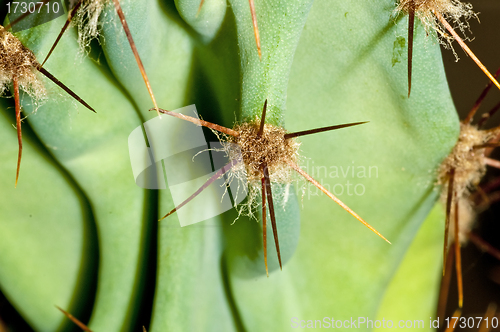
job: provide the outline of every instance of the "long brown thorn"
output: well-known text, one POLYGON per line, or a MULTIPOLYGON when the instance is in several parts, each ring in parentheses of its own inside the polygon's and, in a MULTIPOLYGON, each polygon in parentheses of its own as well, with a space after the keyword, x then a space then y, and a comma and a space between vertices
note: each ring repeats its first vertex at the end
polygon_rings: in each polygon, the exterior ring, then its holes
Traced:
POLYGON ((262 189, 262 215, 263 225, 262 223, 263 229, 263 241, 264 259, 266 271, 266 275, 269 277, 268 269, 267 256, 267 239, 266 218, 266 183, 264 175, 261 179, 262 189))
POLYGON ((57 306, 55 307, 59 310, 74 323, 84 331, 88 332, 92 332, 92 330, 90 329, 84 324, 72 315, 61 308, 57 306))
POLYGON ((142 76, 147 88, 149 94, 152 100, 154 107, 160 117, 159 109, 155 98, 148 78, 145 69, 141 60, 137 49, 132 37, 130 30, 126 21, 125 16, 120 5, 119 0, 113 0, 117 13, 119 17, 129 43, 137 63, 142 76))
POLYGON ((314 129, 308 130, 292 133, 288 133, 284 135, 284 138, 287 139, 295 137, 313 134, 321 132, 339 129, 358 125, 366 123, 368 123, 368 121, 363 121, 365 122, 348 123, 348 124, 337 125, 325 127, 314 129))
POLYGON ((251 13, 253 27, 256 43, 258 54, 260 60, 262 58, 261 51, 260 37, 258 27, 256 13, 255 9, 254 2, 253 0, 249 0, 249 4, 251 13))
POLYGON ((380 237, 390 244, 392 243, 385 238, 385 237, 369 224, 365 221, 357 214, 345 204, 325 188, 308 174, 304 171, 296 164, 290 161, 286 161, 290 166, 307 180, 314 185, 335 202, 339 205, 346 211, 380 237))
MULTIPOLYGON (((169 115, 183 120, 188 121, 197 125, 200 125, 205 127, 210 128, 228 135, 235 137, 239 136, 239 132, 225 127, 196 118, 182 114, 169 111, 160 108, 158 112, 169 115)), ((155 110, 153 107, 150 111, 155 110)))
POLYGON ((265 120, 267 105, 267 100, 266 98, 263 108, 263 110, 260 125, 259 132, 258 130, 257 137, 261 137, 263 133, 264 130, 265 120))
MULTIPOLYGON (((486 96, 493 85, 493 81, 489 81, 487 85, 478 98, 475 103, 471 110, 469 112, 466 118, 466 119, 462 122, 467 124, 471 123, 473 118, 480 106, 482 102, 486 96)), ((500 74, 500 67, 496 72, 494 76, 496 79, 500 74)))
POLYGON ((266 194, 268 202, 272 228, 275 242, 280 269, 282 270, 282 264, 279 245, 277 228, 275 215, 272 195, 270 178, 267 166, 266 164, 263 164, 262 167, 266 190, 266 194))
POLYGON ((17 76, 13 76, 13 81, 14 97, 15 103, 16 125, 18 140, 19 149, 18 150, 18 157, 16 174, 15 187, 17 187, 18 180, 19 176, 20 168, 22 153, 22 143, 21 120, 21 111, 19 91, 19 87, 18 80, 17 76))
POLYGON ((455 168, 451 168, 449 176, 448 189, 446 207, 446 211, 445 230, 444 234, 443 255, 443 277, 445 273, 446 260, 447 256, 447 249, 449 229, 450 220, 451 212, 451 208, 453 199, 454 185, 454 180, 455 168))
POLYGON ((458 300, 459 308, 463 308, 463 285, 462 274, 461 255, 459 237, 459 203, 457 199, 457 195, 455 191, 455 205, 454 228, 455 234, 454 233, 455 262, 455 266, 457 278, 458 300))
POLYGON ((499 169, 500 169, 500 161, 494 159, 488 158, 484 158, 485 162, 486 165, 499 169))
POLYGON ((230 169, 241 161, 240 159, 235 159, 220 169, 204 183, 201 187, 185 200, 168 213, 165 216, 158 220, 159 221, 160 221, 166 218, 175 212, 188 203, 220 177, 230 170, 230 169))
POLYGON ((408 99, 410 96, 411 89, 412 69, 412 58, 413 50, 414 28, 414 23, 415 13, 413 1, 412 2, 409 9, 408 16, 409 14, 408 23, 408 77, 408 99))
POLYGON ((201 0, 196 14, 196 17, 198 17, 198 16, 201 11, 202 7, 204 3, 204 0, 201 0))
MULTIPOLYGON (((8 30, 13 26, 25 18, 33 12, 28 11, 20 16, 12 22, 8 24, 3 28, 6 30, 8 30)), ((35 11, 50 1, 51 0, 44 0, 42 1, 36 3, 38 4, 34 7, 34 11, 35 11)))
POLYGON ((454 256, 454 251, 450 250, 448 253, 447 261, 445 269, 445 273, 441 280, 439 297, 437 311, 437 316, 442 322, 446 312, 446 308, 448 297, 450 286, 452 272, 452 268, 454 256))
POLYGON ((500 90, 500 85, 495 78, 480 61, 465 43, 461 38, 449 24, 437 10, 431 10, 434 14, 443 25, 452 35, 462 48, 473 60, 477 65, 496 86, 500 90))
POLYGON ((474 234, 474 233, 470 233, 469 232, 468 237, 480 250, 489 254, 499 260, 500 260, 500 250, 497 249, 482 239, 477 235, 474 234))
POLYGON ((66 86, 51 74, 45 69, 42 67, 38 66, 36 69, 48 78, 53 82, 60 87, 71 96, 76 100, 82 104, 84 106, 90 110, 96 113, 96 111, 82 99, 66 86))
POLYGON ((43 68, 43 66, 50 56, 62 37, 62 36, 69 26, 69 23, 70 25, 72 19, 82 4, 84 0, 79 0, 78 2, 70 12, 66 21, 64 25, 51 48, 41 65, 43 68))

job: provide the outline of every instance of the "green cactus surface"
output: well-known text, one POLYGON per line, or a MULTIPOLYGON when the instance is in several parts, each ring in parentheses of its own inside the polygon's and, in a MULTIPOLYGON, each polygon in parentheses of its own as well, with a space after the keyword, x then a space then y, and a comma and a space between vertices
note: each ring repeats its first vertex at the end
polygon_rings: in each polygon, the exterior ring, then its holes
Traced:
MULTIPOLYGON (((203 119, 228 127, 260 119, 265 99, 268 103, 266 123, 282 127, 291 132, 353 122, 369 121, 363 125, 300 137, 300 166, 388 239, 388 244, 300 176, 291 184, 272 182, 283 267, 279 268, 270 222, 267 229, 269 278, 263 262, 262 215, 256 210, 257 220, 230 211, 199 223, 181 228, 177 214, 158 220, 175 207, 171 191, 143 189, 134 183, 127 139, 134 129, 157 116, 112 1, 108 1, 100 16, 99 36, 87 51, 79 49, 76 26, 69 27, 44 67, 96 110, 93 114, 42 75, 48 99, 37 106, 26 93, 22 93, 24 147, 19 183, 14 189, 17 153, 13 98, 2 98, 0 106, 0 168, 0 290, 34 331, 78 330, 54 305, 83 320, 94 332, 137 331, 143 325, 150 331, 286 331, 328 317, 343 321, 358 317, 425 320, 434 315, 441 276, 443 217, 441 206, 432 209, 440 193, 435 184, 437 167, 453 148, 459 134, 459 122, 448 88, 438 41, 416 21, 411 98, 407 97, 406 16, 394 17, 395 1, 281 0, 254 0, 262 57, 257 50, 248 0, 206 0, 199 11, 199 0, 121 0, 121 5, 159 107, 171 111, 193 104, 203 119)), ((14 35, 42 61, 66 20, 65 15, 14 35)), ((183 136, 173 129, 164 135, 170 144, 183 144, 183 136)), ((216 196, 211 203, 186 205, 183 209, 204 210, 221 201, 216 196)), ((207 141, 217 138, 206 130, 207 141)), ((160 121, 174 121, 167 114, 160 121)), ((373 330, 364 324, 360 329, 373 330)))

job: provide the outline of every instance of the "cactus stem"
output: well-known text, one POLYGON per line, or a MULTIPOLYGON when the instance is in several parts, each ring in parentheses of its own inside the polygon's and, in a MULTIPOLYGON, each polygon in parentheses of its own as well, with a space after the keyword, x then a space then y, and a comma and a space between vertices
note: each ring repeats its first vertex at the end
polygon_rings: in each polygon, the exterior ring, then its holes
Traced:
POLYGON ((257 138, 259 138, 263 135, 265 122, 266 111, 267 109, 267 100, 266 98, 263 108, 263 112, 261 118, 260 126, 259 130, 257 134, 257 138))

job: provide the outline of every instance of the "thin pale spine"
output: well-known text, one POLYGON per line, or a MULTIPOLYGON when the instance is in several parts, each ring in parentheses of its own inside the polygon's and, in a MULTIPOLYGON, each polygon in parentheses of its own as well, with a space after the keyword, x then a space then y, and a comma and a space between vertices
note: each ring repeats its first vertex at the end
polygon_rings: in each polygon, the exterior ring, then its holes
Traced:
MULTIPOLYGON (((239 136, 239 132, 232 129, 228 128, 196 118, 179 113, 177 113, 170 111, 165 110, 160 108, 159 111, 160 113, 169 115, 186 121, 212 129, 234 137, 235 137, 239 136)), ((153 107, 150 111, 155 110, 153 107)))
POLYGON ((477 65, 495 85, 500 90, 500 84, 475 55, 462 39, 455 31, 438 11, 433 9, 432 12, 443 25, 450 33, 460 45, 465 52, 470 56, 477 65))
POLYGON ((449 226, 450 222, 451 210, 454 193, 454 181, 455 169, 451 168, 449 175, 448 190, 447 194, 446 211, 445 230, 444 234, 443 255, 443 277, 445 274, 445 270, 447 254, 447 245, 449 233, 449 226))
POLYGON ((92 330, 90 329, 84 324, 72 315, 61 308, 57 306, 55 307, 59 310, 76 325, 79 327, 84 331, 88 332, 92 332, 92 330))
POLYGON ((456 191, 455 193, 455 203, 454 205, 455 209, 454 224, 455 232, 454 237, 455 259, 455 266, 457 278, 458 299, 459 309, 463 308, 463 284, 462 273, 461 256, 459 236, 459 203, 456 196, 456 191))
MULTIPOLYGON (((5 26, 5 30, 9 30, 13 26, 18 23, 32 13, 28 10, 28 11, 17 18, 17 19, 10 23, 5 26)), ((42 6, 51 1, 52 0, 44 0, 40 2, 37 2, 37 4, 34 8, 34 12, 42 6)))
POLYGON ((126 21, 125 16, 120 5, 119 0, 113 0, 117 13, 119 17, 125 33, 128 40, 133 53, 142 76, 147 88, 149 94, 152 100, 154 107, 157 112, 158 116, 160 116, 159 109, 155 98, 148 78, 145 69, 141 60, 137 49, 132 37, 130 30, 126 21))
POLYGON ((262 57, 261 51, 260 36, 257 21, 256 13, 255 9, 254 2, 253 0, 249 0, 249 4, 251 13, 253 27, 256 43, 259 58, 261 61, 262 57))
POLYGON ((262 209, 263 231, 263 242, 264 258, 266 273, 267 277, 269 277, 268 269, 267 254, 267 236, 266 215, 266 189, 265 184, 266 186, 265 178, 263 177, 261 178, 262 192, 262 209))
POLYGON ((37 70, 44 75, 54 83, 60 87, 71 96, 80 103, 87 108, 95 113, 98 113, 81 98, 75 93, 51 74, 45 69, 41 66, 37 66, 37 70))
POLYGON ((408 65, 407 63, 408 69, 408 99, 410 96, 411 89, 412 71, 412 63, 413 47, 414 31, 414 27, 415 11, 413 1, 409 9, 408 16, 409 14, 408 25, 408 65))
POLYGON ((263 173, 263 177, 265 182, 267 200, 268 202, 271 222, 273 233, 278 259, 280 267, 280 270, 282 270, 282 264, 280 250, 279 245, 277 228, 275 215, 272 195, 270 178, 267 166, 265 163, 262 166, 263 173))
POLYGON ((330 126, 314 129, 291 133, 284 134, 284 138, 286 139, 313 134, 321 132, 329 131, 344 128, 358 125, 366 123, 370 122, 369 121, 366 121, 362 122, 350 123, 346 124, 330 126))
POLYGON ((339 205, 346 211, 359 221, 368 228, 384 240, 390 244, 392 243, 385 238, 385 237, 369 224, 365 221, 357 214, 345 204, 325 188, 308 174, 304 171, 296 164, 290 161, 287 161, 290 167, 291 167, 301 175, 308 181, 314 185, 335 202, 339 205))
POLYGON ((16 174, 15 187, 17 187, 20 169, 22 154, 22 148, 23 150, 22 142, 21 119, 21 109, 20 102, 19 87, 18 80, 17 76, 13 76, 13 85, 15 105, 16 123, 16 127, 19 147, 18 152, 18 157, 16 174))
POLYGON ((188 203, 198 195, 215 181, 226 173, 234 166, 238 164, 238 163, 242 161, 239 159, 235 159, 220 169, 204 183, 201 187, 185 200, 182 202, 163 217, 157 221, 160 221, 166 218, 175 212, 188 203))
POLYGON ((71 21, 75 14, 82 4, 84 0, 79 0, 78 2, 70 12, 66 21, 63 27, 60 32, 51 48, 41 65, 43 68, 43 66, 46 62, 58 44, 63 35, 68 28, 71 21))

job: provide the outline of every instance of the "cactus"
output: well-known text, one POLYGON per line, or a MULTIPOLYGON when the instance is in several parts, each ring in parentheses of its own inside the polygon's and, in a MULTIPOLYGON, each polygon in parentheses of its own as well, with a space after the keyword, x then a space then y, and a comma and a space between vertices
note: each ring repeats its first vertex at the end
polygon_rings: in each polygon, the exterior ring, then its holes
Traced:
MULTIPOLYGON (((437 168, 453 148, 459 134, 459 121, 448 90, 437 39, 427 35, 422 22, 415 22, 411 98, 408 98, 406 51, 407 17, 394 17, 394 1, 345 2, 334 0, 299 1, 254 1, 261 55, 257 50, 250 6, 247 0, 205 0, 200 10, 200 1, 121 0, 121 5, 159 107, 174 110, 194 103, 203 119, 231 128, 261 118, 263 102, 267 99, 267 123, 293 132, 335 124, 368 121, 365 125, 301 138, 299 163, 307 173, 336 195, 393 243, 389 245, 357 223, 349 214, 307 183, 294 182, 293 189, 274 181, 278 235, 284 264, 281 272, 274 252, 268 253, 269 277, 265 273, 261 222, 230 211, 202 223, 181 228, 176 214, 156 221, 176 206, 169 190, 144 190, 134 183, 127 144, 130 132, 156 115, 153 104, 112 2, 106 2, 100 16, 98 43, 93 41, 88 55, 81 51, 75 27, 67 30, 44 67, 73 90, 98 112, 93 114, 47 83, 47 101, 36 106, 26 93, 22 97, 26 143, 18 188, 13 187, 17 154, 11 99, 1 99, 2 157, 0 216, 0 290, 35 331, 59 331, 73 327, 54 305, 79 318, 94 331, 131 331, 145 325, 148 331, 286 331, 300 322, 330 317, 343 321, 355 317, 398 319, 426 319, 434 314, 441 268, 444 215, 439 205, 430 213, 439 195, 436 185, 437 168)), ((65 20, 65 16, 15 34, 41 60, 49 51, 65 20)), ((172 132, 164 136, 181 145, 182 136, 172 132)), ((199 209, 210 205, 183 208, 199 209)), ((172 120, 163 114, 162 121, 172 120)))

